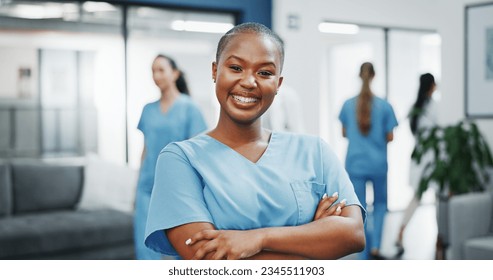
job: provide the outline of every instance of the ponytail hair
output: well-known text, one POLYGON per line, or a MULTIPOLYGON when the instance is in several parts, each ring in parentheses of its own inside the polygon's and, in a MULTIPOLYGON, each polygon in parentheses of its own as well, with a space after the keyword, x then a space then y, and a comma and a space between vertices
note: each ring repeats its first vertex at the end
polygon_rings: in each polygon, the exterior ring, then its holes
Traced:
POLYGON ((433 75, 429 73, 425 73, 420 76, 420 83, 417 98, 411 109, 410 116, 410 127, 413 134, 417 133, 419 123, 419 119, 423 112, 424 107, 429 103, 430 97, 430 92, 432 88, 435 84, 435 80, 433 75))
POLYGON ((366 62, 361 65, 359 75, 362 80, 362 86, 357 102, 357 118, 358 126, 360 131, 363 135, 367 135, 369 132, 371 124, 371 111, 373 94, 371 90, 370 85, 372 79, 375 75, 374 67, 371 62, 366 62))
POLYGON ((175 82, 175 84, 180 93, 187 95, 190 95, 190 93, 185 77, 184 73, 179 69, 175 61, 170 57, 163 54, 158 54, 155 59, 159 58, 163 58, 168 60, 173 70, 175 70, 179 72, 179 76, 175 82))

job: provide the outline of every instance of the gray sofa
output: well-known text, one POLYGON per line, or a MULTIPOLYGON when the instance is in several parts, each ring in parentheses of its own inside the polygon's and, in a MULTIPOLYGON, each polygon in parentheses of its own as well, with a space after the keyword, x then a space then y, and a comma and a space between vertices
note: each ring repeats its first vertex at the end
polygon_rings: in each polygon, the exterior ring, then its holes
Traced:
POLYGON ((447 259, 485 260, 493 260, 493 187, 491 183, 485 192, 477 193, 471 193, 453 196, 449 202, 449 246, 446 253, 447 259))
POLYGON ((134 259, 132 214, 109 209, 85 210, 78 210, 77 205, 81 197, 84 177, 84 164, 59 164, 48 163, 37 160, 23 161, 0 162, 0 259, 134 259))

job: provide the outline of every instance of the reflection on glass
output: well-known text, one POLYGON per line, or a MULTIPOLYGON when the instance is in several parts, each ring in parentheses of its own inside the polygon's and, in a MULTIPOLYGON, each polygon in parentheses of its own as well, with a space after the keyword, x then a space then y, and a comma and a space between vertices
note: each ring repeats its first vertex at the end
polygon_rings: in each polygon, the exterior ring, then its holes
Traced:
POLYGON ((1 138, 0 157, 31 156, 53 157, 70 156, 81 156, 94 151, 106 159, 115 162, 125 162, 125 105, 124 57, 123 39, 121 35, 122 11, 119 7, 102 2, 66 2, 8 1, 0 4, 0 58, 2 62, 0 80, 0 115, 6 117, 0 126, 0 134, 8 136, 1 138))

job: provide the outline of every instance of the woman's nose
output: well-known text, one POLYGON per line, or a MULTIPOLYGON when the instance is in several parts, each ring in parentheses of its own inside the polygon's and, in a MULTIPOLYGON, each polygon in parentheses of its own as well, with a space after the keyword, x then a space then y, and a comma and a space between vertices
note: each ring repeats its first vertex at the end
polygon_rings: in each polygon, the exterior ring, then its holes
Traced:
POLYGON ((253 73, 248 73, 250 72, 245 71, 240 82, 241 85, 246 88, 251 88, 256 87, 257 84, 256 81, 255 77, 253 73))

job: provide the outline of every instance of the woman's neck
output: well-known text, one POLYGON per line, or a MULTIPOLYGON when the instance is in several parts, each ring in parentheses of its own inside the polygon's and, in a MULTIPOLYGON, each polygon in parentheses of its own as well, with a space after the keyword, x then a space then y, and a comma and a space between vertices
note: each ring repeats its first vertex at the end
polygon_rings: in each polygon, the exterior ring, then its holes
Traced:
POLYGON ((176 89, 177 90, 162 91, 161 93, 160 102, 160 106, 162 111, 165 112, 169 109, 172 104, 173 104, 174 100, 178 98, 180 94, 180 92, 176 89))
POLYGON ((233 122, 219 121, 215 129, 214 129, 208 133, 211 137, 215 138, 220 141, 231 147, 244 145, 245 144, 257 142, 268 142, 270 136, 270 132, 262 128, 260 119, 251 124, 238 124, 233 122))

